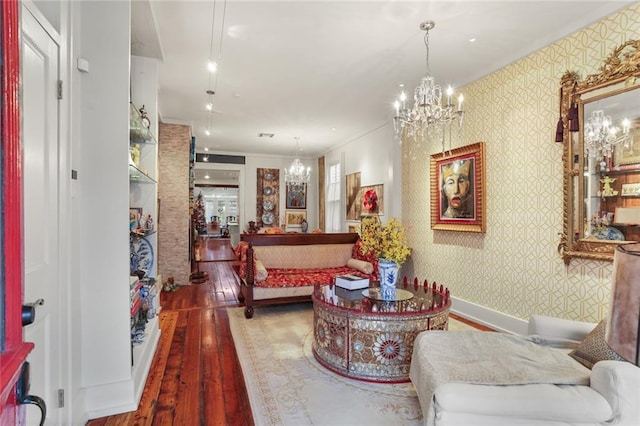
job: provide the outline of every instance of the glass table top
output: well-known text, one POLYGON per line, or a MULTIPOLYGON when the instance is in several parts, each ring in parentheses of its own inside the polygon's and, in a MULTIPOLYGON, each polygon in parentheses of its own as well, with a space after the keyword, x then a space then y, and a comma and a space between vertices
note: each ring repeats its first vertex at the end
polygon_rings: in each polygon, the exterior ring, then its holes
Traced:
POLYGON ((362 289, 350 290, 339 287, 334 284, 322 285, 315 285, 313 296, 315 301, 342 309, 366 313, 415 313, 436 310, 449 304, 449 297, 448 290, 442 288, 438 289, 431 285, 412 283, 405 286, 402 282, 397 285, 394 300, 386 300, 381 296, 378 282, 372 282, 370 287, 362 289))
POLYGON ((395 293, 392 298, 384 298, 381 293, 380 288, 374 287, 361 290, 363 296, 367 298, 379 301, 384 301, 391 302, 389 301, 397 302, 404 301, 412 299, 415 295, 411 292, 406 290, 396 288, 395 293))

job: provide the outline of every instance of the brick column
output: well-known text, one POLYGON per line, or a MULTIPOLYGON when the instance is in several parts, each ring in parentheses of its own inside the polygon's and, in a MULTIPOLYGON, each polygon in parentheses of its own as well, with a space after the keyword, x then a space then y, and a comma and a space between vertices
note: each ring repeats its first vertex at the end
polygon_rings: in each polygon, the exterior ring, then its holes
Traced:
POLYGON ((190 127, 183 125, 159 123, 159 175, 158 196, 159 200, 158 241, 158 273, 162 274, 164 280, 173 275, 176 284, 183 285, 189 284, 190 267, 189 250, 189 149, 191 137, 190 127))

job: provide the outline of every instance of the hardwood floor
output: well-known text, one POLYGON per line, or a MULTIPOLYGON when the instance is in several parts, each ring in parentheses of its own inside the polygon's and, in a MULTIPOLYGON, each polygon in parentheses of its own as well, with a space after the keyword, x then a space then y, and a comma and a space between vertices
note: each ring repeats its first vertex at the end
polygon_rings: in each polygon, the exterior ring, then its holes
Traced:
MULTIPOLYGON (((152 364, 144 391, 137 411, 90 420, 87 426, 180 425, 254 425, 243 376, 231 335, 226 306, 238 306, 238 281, 233 269, 231 245, 228 239, 203 238, 199 242, 201 260, 196 267, 198 271, 207 273, 206 282, 181 287, 174 291, 161 293, 160 327, 162 331, 159 344, 152 364)), ((484 330, 491 330, 451 314, 452 317, 484 330)))
POLYGON ((202 245, 202 260, 198 266, 200 270, 207 273, 208 279, 204 283, 184 286, 173 292, 162 292, 160 317, 161 337, 149 374, 138 411, 91 420, 87 426, 164 425, 250 425, 254 424, 242 373, 230 332, 226 307, 238 305, 237 297, 239 289, 231 261, 219 259, 229 259, 230 240, 206 239, 202 245))

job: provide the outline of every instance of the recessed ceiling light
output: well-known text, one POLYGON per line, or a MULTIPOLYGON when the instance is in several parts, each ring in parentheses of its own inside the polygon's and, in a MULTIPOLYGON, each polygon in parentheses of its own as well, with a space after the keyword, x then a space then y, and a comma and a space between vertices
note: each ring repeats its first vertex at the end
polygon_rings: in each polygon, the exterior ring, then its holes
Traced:
POLYGON ((210 176, 209 175, 205 175, 204 178, 206 179, 210 179, 210 176))
POLYGON ((331 130, 333 131, 335 131, 338 130, 334 127, 333 126, 331 130))
POLYGON ((207 66, 207 68, 209 72, 213 73, 217 71, 218 65, 214 60, 209 60, 207 66))
POLYGON ((467 41, 471 42, 475 42, 476 40, 476 38, 471 38, 467 41))
POLYGON ((207 103, 206 105, 206 109, 209 111, 211 111, 213 107, 213 104, 211 103, 207 103))
POLYGON ((210 132, 207 128, 205 131, 206 136, 210 136, 211 133, 210 132))
POLYGON ((203 157, 203 162, 208 162, 208 156, 206 155, 204 156, 203 157))
POLYGON ((209 148, 208 147, 204 147, 204 151, 207 152, 209 151, 209 148))

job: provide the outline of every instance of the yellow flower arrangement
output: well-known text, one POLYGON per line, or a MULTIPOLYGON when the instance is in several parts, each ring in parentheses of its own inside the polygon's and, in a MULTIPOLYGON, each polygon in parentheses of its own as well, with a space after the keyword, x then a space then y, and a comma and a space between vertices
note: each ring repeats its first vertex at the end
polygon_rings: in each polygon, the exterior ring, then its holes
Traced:
POLYGON ((398 219, 391 218, 385 226, 382 225, 378 217, 367 217, 362 220, 360 228, 361 250, 363 255, 372 254, 378 258, 384 258, 392 261, 396 263, 400 266, 404 263, 410 254, 412 250, 406 245, 405 234, 406 229, 398 219))

